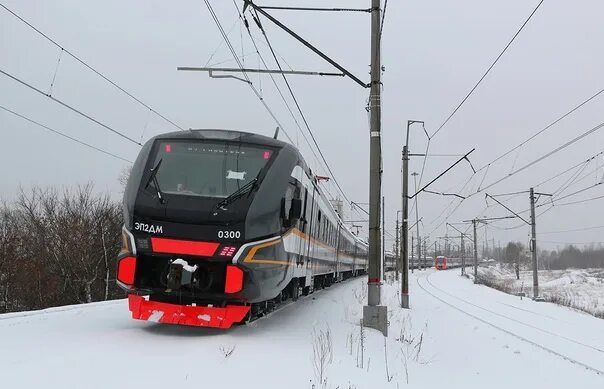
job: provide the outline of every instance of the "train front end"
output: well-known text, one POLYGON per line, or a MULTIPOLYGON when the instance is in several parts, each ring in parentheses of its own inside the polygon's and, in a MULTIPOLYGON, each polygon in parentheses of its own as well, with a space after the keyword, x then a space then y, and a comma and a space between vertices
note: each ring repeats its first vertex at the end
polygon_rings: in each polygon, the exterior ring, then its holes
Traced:
POLYGON ((279 236, 282 226, 280 212, 289 174, 297 159, 285 143, 263 136, 233 131, 211 130, 193 130, 156 136, 145 144, 132 169, 124 196, 123 247, 118 257, 117 284, 128 293, 129 306, 133 318, 164 323, 209 327, 228 328, 248 317, 252 303, 274 298, 283 288, 288 276, 287 256, 279 236), (247 260, 263 250, 270 250, 269 256, 283 259, 281 263, 257 265, 247 260), (266 242, 276 241, 267 248, 266 242))
POLYGON ((435 269, 440 270, 444 270, 448 269, 447 258, 448 257, 442 256, 437 256, 435 260, 435 269))

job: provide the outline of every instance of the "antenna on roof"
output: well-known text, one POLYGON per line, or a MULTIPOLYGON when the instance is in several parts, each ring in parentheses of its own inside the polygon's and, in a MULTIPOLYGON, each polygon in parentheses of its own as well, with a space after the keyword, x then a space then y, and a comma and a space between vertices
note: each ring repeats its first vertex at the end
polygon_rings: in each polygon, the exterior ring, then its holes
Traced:
POLYGON ((279 132, 279 127, 276 127, 276 128, 273 139, 277 139, 279 132))

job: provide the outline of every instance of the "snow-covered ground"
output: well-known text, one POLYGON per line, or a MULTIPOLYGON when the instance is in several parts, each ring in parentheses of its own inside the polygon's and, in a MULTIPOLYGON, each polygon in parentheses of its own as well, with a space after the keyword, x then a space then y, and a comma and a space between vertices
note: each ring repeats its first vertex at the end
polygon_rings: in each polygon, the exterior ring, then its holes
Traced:
POLYGON ((0 379, 4 388, 167 388, 232 388, 320 388, 320 363, 323 359, 323 376, 326 388, 458 388, 570 388, 604 388, 604 325, 601 319, 552 304, 535 302, 502 293, 459 276, 456 270, 438 272, 431 270, 415 272, 410 281, 412 310, 398 309, 397 284, 384 285, 384 299, 390 310, 390 332, 386 339, 375 331, 366 329, 361 353, 359 320, 361 316, 366 278, 348 281, 307 297, 247 326, 239 326, 227 331, 166 325, 130 320, 125 300, 60 308, 38 312, 0 315, 0 379))
MULTIPOLYGON (((604 269, 569 269, 565 270, 542 270, 538 271, 539 279, 539 294, 547 300, 582 310, 604 318, 604 269)), ((510 292, 515 294, 522 291, 532 297, 532 270, 520 271, 520 279, 516 280, 515 273, 510 269, 497 264, 479 269, 479 275, 484 278, 494 280, 502 285, 510 292)))

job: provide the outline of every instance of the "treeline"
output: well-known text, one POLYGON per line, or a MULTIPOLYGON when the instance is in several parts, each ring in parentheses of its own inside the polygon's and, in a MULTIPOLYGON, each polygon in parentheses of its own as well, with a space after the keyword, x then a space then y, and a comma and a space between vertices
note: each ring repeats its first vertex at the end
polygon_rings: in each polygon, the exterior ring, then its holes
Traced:
MULTIPOLYGON (((596 245, 584 247, 581 249, 573 245, 569 245, 560 250, 539 250, 538 259, 540 269, 560 270, 570 268, 604 268, 604 247, 596 245)), ((504 248, 489 250, 488 256, 495 259, 499 262, 523 269, 531 266, 531 254, 525 245, 519 242, 509 242, 504 248)))
POLYGON ((575 246, 571 245, 559 251, 544 251, 540 252, 540 259, 545 268, 555 270, 571 268, 604 268, 604 247, 599 246, 585 247, 581 250, 575 246))
POLYGON ((21 191, 15 202, 0 204, 0 312, 31 310, 63 305, 92 302, 124 297, 124 293, 115 286, 116 255, 121 247, 121 227, 122 223, 121 204, 110 199, 108 195, 99 195, 94 192, 91 184, 70 190, 45 189, 35 188, 28 192, 21 191))

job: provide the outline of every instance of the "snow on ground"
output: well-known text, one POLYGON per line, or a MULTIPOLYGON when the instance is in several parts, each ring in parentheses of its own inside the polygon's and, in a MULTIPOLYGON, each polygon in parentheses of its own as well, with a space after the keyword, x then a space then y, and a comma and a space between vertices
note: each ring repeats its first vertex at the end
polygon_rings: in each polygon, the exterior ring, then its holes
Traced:
POLYGON ((396 282, 384 285, 384 299, 390 310, 390 332, 386 339, 374 330, 364 329, 364 350, 361 357, 359 321, 361 317, 366 278, 348 281, 307 297, 247 326, 239 326, 227 331, 166 325, 130 320, 125 300, 16 314, 0 315, 0 377, 4 388, 110 388, 114 387, 175 388, 184 387, 209 388, 304 388, 319 387, 320 359, 324 361, 323 375, 326 388, 433 388, 452 387, 475 388, 566 388, 579 385, 583 388, 602 388, 604 384, 604 328, 602 320, 549 303, 539 303, 505 294, 463 278, 455 271, 430 271, 415 272, 410 281, 412 310, 399 310, 396 282), (332 354, 319 352, 328 349, 327 337, 331 339, 332 354), (313 358, 313 343, 317 350, 318 358, 313 358))
MULTIPOLYGON (((548 301, 552 301, 588 312, 604 319, 604 269, 567 269, 565 270, 542 270, 538 271, 540 295, 548 301)), ((511 293, 517 293, 522 291, 532 297, 532 270, 520 271, 520 280, 516 280, 515 272, 498 264, 483 268, 479 268, 479 275, 503 283, 511 293)))

